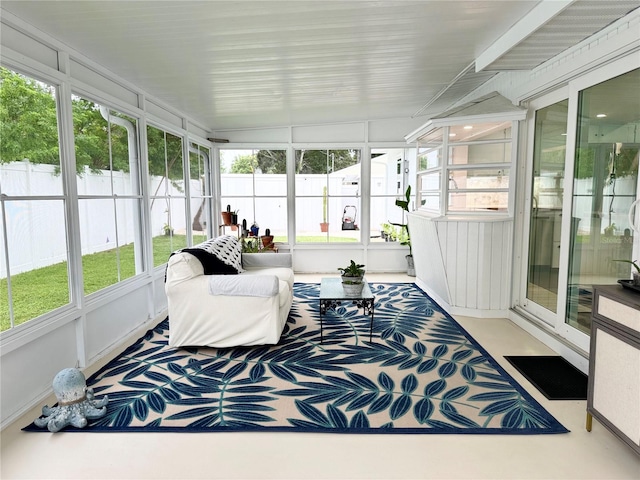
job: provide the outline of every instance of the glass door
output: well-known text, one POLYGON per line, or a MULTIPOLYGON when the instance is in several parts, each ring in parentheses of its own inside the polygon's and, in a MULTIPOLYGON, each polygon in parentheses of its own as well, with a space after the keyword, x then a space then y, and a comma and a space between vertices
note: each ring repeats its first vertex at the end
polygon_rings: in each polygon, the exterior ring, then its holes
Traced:
POLYGON ((549 324, 554 324, 558 307, 558 285, 560 266, 560 251, 562 239, 562 212, 564 196, 564 188, 568 99, 564 99, 535 111, 533 138, 533 157, 531 177, 531 189, 529 207, 528 260, 526 271, 525 298, 524 306, 549 324))
POLYGON ((640 145, 640 70, 637 69, 578 92, 578 114, 571 208, 572 219, 569 238, 569 257, 566 293, 565 336, 571 336, 576 334, 589 335, 593 284, 616 284, 619 279, 630 279, 632 266, 619 260, 633 261, 634 232, 628 219, 631 204, 637 199, 638 185, 638 168, 640 145))

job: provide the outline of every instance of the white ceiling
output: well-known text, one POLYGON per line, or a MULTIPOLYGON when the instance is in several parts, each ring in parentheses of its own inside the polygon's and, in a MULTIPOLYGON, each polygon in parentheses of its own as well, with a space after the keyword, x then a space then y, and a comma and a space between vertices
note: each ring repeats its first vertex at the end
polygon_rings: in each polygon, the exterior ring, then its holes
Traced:
POLYGON ((126 80, 203 124, 209 130, 349 121, 422 115, 440 112, 495 74, 494 69, 532 68, 639 6, 638 1, 516 1, 482 0, 462 1, 400 0, 378 1, 339 0, 311 1, 21 1, 3 0, 0 7, 62 42, 126 80), (504 35, 526 15, 551 6, 557 10, 557 15, 536 26, 535 31, 506 48, 478 74, 473 61, 504 35), (443 94, 443 90, 456 78, 456 83, 443 94))

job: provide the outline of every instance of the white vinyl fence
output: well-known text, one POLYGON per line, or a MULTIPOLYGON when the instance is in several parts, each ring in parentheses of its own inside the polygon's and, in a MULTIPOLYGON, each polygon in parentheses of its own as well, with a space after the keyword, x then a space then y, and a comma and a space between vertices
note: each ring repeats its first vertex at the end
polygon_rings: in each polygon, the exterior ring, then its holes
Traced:
MULTIPOLYGON (((10 251, 11 273, 15 274, 40 268, 67 260, 67 244, 64 230, 65 220, 63 201, 48 201, 15 200, 4 202, 7 236, 10 251)), ((223 174, 221 179, 223 204, 231 203, 234 210, 239 210, 239 220, 246 218, 249 225, 255 220, 260 224, 260 234, 268 227, 275 234, 286 232, 287 218, 286 175, 267 175, 223 174), (253 191, 258 198, 237 196, 253 191)), ((0 177, 1 193, 12 196, 32 196, 63 195, 62 180, 55 166, 22 161, 0 165, 0 177)), ((78 201, 83 255, 116 248, 116 226, 113 200, 109 198, 104 200, 88 199, 78 201)), ((326 175, 297 175, 296 182, 297 231, 302 232, 319 232, 319 225, 322 220, 322 199, 317 196, 327 182, 326 175)), ((329 179, 329 209, 330 231, 340 230, 344 210, 347 205, 356 205, 356 223, 361 224, 360 177, 336 171, 329 179)), ((87 171, 77 178, 78 195, 110 195, 114 193, 120 196, 132 195, 130 174, 119 171, 94 173, 87 171)), ((153 236, 163 235, 163 225, 170 223, 176 233, 183 233, 187 229, 184 200, 179 198, 185 194, 170 184, 169 193, 173 215, 169 223, 167 200, 157 198, 151 205, 151 224, 153 236)), ((137 213, 135 200, 117 199, 117 232, 119 245, 131 244, 135 239, 137 213)), ((391 219, 398 221, 399 210, 387 198, 372 199, 372 232, 391 219)), ((395 185, 396 179, 385 178, 396 172, 382 170, 372 178, 372 195, 388 194, 388 185, 395 185)), ((203 201, 199 198, 191 198, 191 215, 195 216, 203 201)), ((156 176, 151 178, 150 193, 154 194, 163 177, 156 176)), ((0 278, 6 278, 7 271, 4 255, 0 260, 0 278)), ((202 193, 199 180, 191 180, 190 191, 202 193)), ((0 246, 4 247, 4 232, 0 233, 0 246)), ((164 186, 157 194, 164 195, 164 186)))
MULTIPOLYGON (((62 262, 67 260, 67 243, 64 231, 65 217, 63 201, 48 201, 16 200, 3 202, 12 275, 62 262)), ((62 195, 62 181, 54 166, 23 161, 0 165, 0 183, 2 193, 11 196, 33 196, 62 195)), ((99 200, 79 200, 79 214, 83 255, 116 248, 116 232, 114 202, 110 199, 99 200)), ((94 173, 88 171, 77 178, 78 195, 111 195, 111 184, 116 195, 132 195, 130 174, 118 171, 94 173)), ((137 211, 137 201, 117 199, 117 226, 118 244, 123 245, 132 243, 135 239, 137 211)), ((170 184, 168 193, 172 196, 172 209, 178 209, 179 214, 172 217, 172 226, 176 232, 184 232, 186 228, 184 213, 184 200, 174 198, 185 194, 170 184)), ((167 222, 167 201, 156 199, 151 209, 151 222, 154 237, 163 234, 162 226, 167 222)), ((4 254, 0 260, 0 278, 6 278, 7 272, 4 254)), ((155 192, 163 177, 151 177, 151 192, 155 192)), ((201 201, 197 198, 190 201, 193 215, 198 211, 201 201)), ((200 192, 200 183, 196 180, 191 184, 192 191, 200 192)), ((0 245, 4 250, 4 232, 0 233, 0 245)))

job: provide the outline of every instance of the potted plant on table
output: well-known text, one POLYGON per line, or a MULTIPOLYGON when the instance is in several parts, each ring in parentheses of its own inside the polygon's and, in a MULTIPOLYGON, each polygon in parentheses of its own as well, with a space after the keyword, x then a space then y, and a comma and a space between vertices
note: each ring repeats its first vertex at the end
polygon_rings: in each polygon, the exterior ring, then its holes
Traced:
POLYGON ((363 279, 365 272, 363 264, 356 264, 355 261, 351 260, 349 265, 346 267, 337 268, 341 271, 342 285, 346 294, 357 294, 361 292, 364 286, 363 279))

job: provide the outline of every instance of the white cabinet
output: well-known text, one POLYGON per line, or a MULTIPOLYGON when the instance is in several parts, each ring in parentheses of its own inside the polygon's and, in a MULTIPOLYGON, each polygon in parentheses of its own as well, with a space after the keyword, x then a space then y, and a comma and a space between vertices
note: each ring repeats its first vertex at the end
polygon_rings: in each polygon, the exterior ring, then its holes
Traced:
POLYGON ((591 431, 591 420, 592 416, 632 448, 636 453, 640 454, 640 294, 623 288, 618 285, 594 286, 594 301, 592 313, 591 338, 587 411, 587 430, 591 431))

